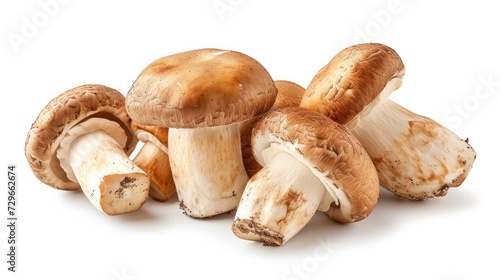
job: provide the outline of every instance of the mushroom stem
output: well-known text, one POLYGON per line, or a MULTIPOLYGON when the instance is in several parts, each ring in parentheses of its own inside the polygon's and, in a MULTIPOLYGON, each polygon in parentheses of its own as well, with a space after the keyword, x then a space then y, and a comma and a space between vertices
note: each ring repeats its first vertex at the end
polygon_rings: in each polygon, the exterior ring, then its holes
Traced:
POLYGON ((320 206, 324 197, 327 193, 324 185, 313 173, 309 168, 292 155, 286 152, 280 152, 264 167, 250 179, 240 202, 232 227, 234 234, 243 239, 263 242, 264 245, 281 246, 300 231, 309 221, 320 206))
POLYGON ((386 98, 381 98, 368 114, 363 114, 355 125, 349 124, 352 132, 360 141, 370 156, 378 172, 381 185, 402 198, 414 200, 420 200, 433 197, 444 196, 450 187, 458 187, 466 177, 471 168, 476 156, 475 152, 466 140, 460 138, 450 130, 431 119, 416 114, 406 109, 386 98))
POLYGON ((137 154, 133 160, 136 165, 149 175, 151 180, 149 194, 154 200, 163 202, 168 200, 175 194, 176 188, 172 176, 168 154, 164 152, 167 149, 162 149, 156 144, 148 141, 143 144, 141 149, 137 154))
POLYGON ((68 157, 69 163, 80 186, 86 196, 96 208, 109 215, 114 215, 126 213, 134 211, 140 208, 144 203, 148 195, 149 185, 149 177, 138 167, 131 161, 117 142, 110 136, 102 130, 100 130, 77 137, 70 145, 68 157))
POLYGON ((177 191, 181 209, 189 216, 197 218, 204 218, 228 212, 236 208, 240 199, 248 179, 242 160, 239 129, 238 123, 231 125, 191 129, 187 128, 169 128, 169 155, 172 172, 177 191))

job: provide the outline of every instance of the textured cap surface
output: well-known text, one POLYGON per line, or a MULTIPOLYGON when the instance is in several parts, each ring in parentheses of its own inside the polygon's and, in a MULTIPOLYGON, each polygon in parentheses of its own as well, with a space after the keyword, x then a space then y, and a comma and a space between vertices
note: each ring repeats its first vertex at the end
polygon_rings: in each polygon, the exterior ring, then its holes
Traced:
POLYGON ((343 126, 316 112, 301 107, 288 107, 270 111, 257 123, 253 131, 252 142, 254 149, 254 155, 259 163, 264 166, 265 162, 262 152, 274 142, 288 147, 289 151, 293 153, 317 175, 324 182, 331 182, 332 189, 327 190, 331 192, 343 192, 348 201, 346 206, 342 200, 338 206, 332 205, 327 213, 331 218, 339 222, 346 223, 360 220, 366 217, 373 209, 378 199, 379 191, 378 177, 374 166, 369 156, 355 137, 343 126))
POLYGON ((272 106, 276 98, 277 90, 269 73, 258 61, 240 52, 215 49, 198 49, 175 54, 161 58, 153 62, 144 69, 132 85, 127 95, 126 106, 131 118, 139 124, 169 127, 184 128, 225 125, 243 121, 265 112, 272 106))
POLYGON ((317 73, 307 88, 302 100, 300 106, 322 113, 340 124, 346 124, 354 118, 379 95, 386 85, 393 77, 404 75, 404 65, 401 59, 395 50, 385 45, 376 43, 366 43, 351 46, 343 50, 333 57, 331 61, 317 73))
POLYGON ((130 119, 125 109, 125 97, 118 91, 103 85, 87 84, 69 90, 52 99, 43 109, 29 130, 25 144, 25 155, 34 174, 40 181, 54 188, 66 190, 75 190, 80 188, 78 184, 68 179, 57 158, 56 152, 66 133, 74 126, 89 118, 96 117, 104 118, 119 123, 126 133, 128 137, 124 150, 126 154, 130 155, 137 144, 138 140, 133 133, 130 127, 130 119))

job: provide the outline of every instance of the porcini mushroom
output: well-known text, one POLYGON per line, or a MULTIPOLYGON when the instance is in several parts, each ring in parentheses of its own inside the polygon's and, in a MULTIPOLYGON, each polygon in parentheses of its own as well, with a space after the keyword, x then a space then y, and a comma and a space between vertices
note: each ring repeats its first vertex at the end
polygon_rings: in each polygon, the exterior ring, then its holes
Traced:
POLYGON ((252 145, 255 158, 264 167, 249 180, 237 209, 232 229, 235 235, 243 239, 263 242, 266 245, 281 246, 298 233, 309 221, 316 211, 325 212, 330 218, 341 223, 352 223, 366 218, 375 207, 379 193, 379 183, 375 168, 367 153, 355 137, 345 128, 319 113, 299 107, 287 107, 269 111, 254 127, 252 137, 252 145))
POLYGON ((168 153, 168 128, 142 125, 132 121, 132 127, 138 138, 143 144, 132 161, 149 175, 151 180, 149 192, 149 196, 156 201, 164 202, 170 199, 175 194, 176 190, 171 170, 168 153))
POLYGON ((190 217, 203 218, 229 212, 237 206, 244 188, 248 180, 242 161, 239 128, 239 123, 269 110, 276 98, 277 90, 269 73, 258 61, 240 52, 208 48, 183 52, 163 57, 153 62, 142 71, 129 90, 126 102, 127 109, 132 119, 139 124, 169 127, 169 137, 168 142, 170 163, 181 208, 190 217))
MULTIPOLYGON (((240 132, 242 151, 242 155, 245 169, 249 177, 251 177, 263 167, 255 160, 252 152, 251 141, 251 133, 254 126, 261 116, 261 114, 241 123, 240 128, 240 132)), ((302 96, 305 90, 303 87, 291 81, 285 80, 276 80, 275 85, 277 89, 277 93, 276 100, 270 110, 286 107, 298 107, 301 101, 302 96)))
POLYGON ((306 89, 300 106, 319 112, 339 123, 347 126, 363 145, 372 159, 377 169, 381 185, 398 196, 409 200, 419 200, 446 195, 449 188, 460 186, 467 176, 476 157, 476 153, 466 140, 462 139, 444 126, 429 118, 414 113, 402 107, 388 98, 390 94, 401 86, 405 70, 402 60, 395 50, 385 45, 376 43, 365 43, 351 46, 341 51, 324 67, 316 75, 306 89))
POLYGON ((149 177, 128 158, 138 142, 130 127, 130 119, 125 109, 125 97, 114 89, 102 85, 88 84, 68 90, 51 100, 43 109, 29 130, 25 145, 25 155, 34 174, 40 181, 54 188, 62 190, 81 190, 95 207, 106 214, 113 215, 131 212, 140 208, 146 200, 149 186, 149 177))

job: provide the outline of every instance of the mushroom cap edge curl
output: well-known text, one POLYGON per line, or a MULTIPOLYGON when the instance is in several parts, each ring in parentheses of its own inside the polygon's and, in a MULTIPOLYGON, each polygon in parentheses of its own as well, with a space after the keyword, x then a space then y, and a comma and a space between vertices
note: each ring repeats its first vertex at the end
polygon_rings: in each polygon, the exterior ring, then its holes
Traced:
POLYGON ((250 180, 241 199, 232 227, 234 234, 243 239, 259 241, 266 245, 281 246, 297 233, 309 220, 317 209, 336 221, 342 223, 350 223, 362 220, 370 214, 378 201, 379 191, 378 177, 374 166, 368 155, 356 138, 342 126, 319 113, 299 107, 288 107, 270 111, 261 118, 253 130, 252 140, 255 158, 263 167, 250 180), (297 161, 305 170, 309 179, 304 182, 302 173, 290 174, 283 165, 291 161, 297 161), (308 192, 314 191, 305 185, 314 185, 325 191, 322 197, 309 197, 308 192), (277 168, 281 168, 281 174, 277 174, 268 169, 280 155, 285 155, 285 160, 278 163, 277 168), (262 190, 270 186, 274 188, 265 194, 262 190), (309 204, 303 209, 300 204, 309 204))
POLYGON ((254 155, 259 163, 264 165, 270 160, 263 157, 262 151, 272 143, 276 142, 285 144, 287 150, 293 152, 304 163, 308 166, 315 175, 324 177, 327 183, 326 188, 333 196, 338 191, 344 192, 352 207, 348 208, 341 204, 337 205, 332 204, 326 214, 339 223, 349 223, 362 220, 370 214, 378 201, 379 193, 379 183, 376 170, 366 151, 356 138, 343 126, 328 120, 315 112, 298 107, 286 107, 269 112, 264 119, 257 124, 252 135, 252 144, 254 148, 254 155), (350 208, 350 212, 343 211, 350 208))
POLYGON ((138 142, 131 128, 131 120, 125 109, 125 97, 115 89, 99 84, 85 84, 68 90, 60 94, 51 100, 41 111, 29 130, 25 143, 25 155, 34 175, 43 183, 54 188, 62 190, 80 190, 79 184, 68 179, 66 173, 61 167, 56 152, 67 132, 74 126, 93 117, 104 118, 119 123, 127 136, 126 145, 122 148, 128 156, 132 153, 138 142))

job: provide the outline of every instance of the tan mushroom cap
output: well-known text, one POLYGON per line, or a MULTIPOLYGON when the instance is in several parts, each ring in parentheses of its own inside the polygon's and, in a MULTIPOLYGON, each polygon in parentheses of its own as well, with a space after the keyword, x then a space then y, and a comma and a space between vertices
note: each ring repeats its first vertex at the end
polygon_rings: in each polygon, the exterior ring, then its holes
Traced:
POLYGON ((273 105, 277 92, 272 78, 265 68, 256 60, 242 53, 234 51, 206 48, 179 53, 163 57, 153 62, 142 71, 129 90, 126 103, 127 109, 132 119, 139 123, 146 125, 162 126, 180 128, 189 128, 226 125, 243 121, 265 112, 273 105))
POLYGON ((389 81, 396 76, 403 76, 405 68, 401 58, 393 49, 385 45, 377 43, 366 43, 353 45, 336 54, 326 66, 320 69, 306 89, 302 100, 300 106, 323 114, 335 121, 341 124, 347 124, 357 116, 366 107, 377 98, 389 81))
POLYGON ((95 84, 86 84, 69 90, 52 99, 43 109, 29 130, 25 144, 25 155, 34 174, 40 181, 54 188, 64 190, 76 190, 80 188, 79 184, 68 179, 67 175, 61 167, 56 152, 63 138, 72 127, 92 117, 104 118, 119 123, 128 136, 124 150, 128 156, 132 153, 138 141, 131 129, 131 121, 125 109, 125 96, 116 90, 103 85, 95 84))
POLYGON ((379 194, 379 182, 375 168, 369 156, 356 138, 343 126, 316 112, 301 107, 287 107, 270 111, 258 122, 253 131, 252 142, 255 157, 262 166, 266 164, 262 152, 273 143, 283 143, 293 148, 295 154, 300 157, 300 161, 307 165, 313 173, 319 177, 322 182, 330 184, 325 186, 329 193, 336 193, 343 192, 348 202, 340 201, 339 205, 332 204, 326 214, 337 222, 348 223, 361 220, 368 216, 375 207, 379 194))

